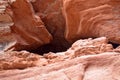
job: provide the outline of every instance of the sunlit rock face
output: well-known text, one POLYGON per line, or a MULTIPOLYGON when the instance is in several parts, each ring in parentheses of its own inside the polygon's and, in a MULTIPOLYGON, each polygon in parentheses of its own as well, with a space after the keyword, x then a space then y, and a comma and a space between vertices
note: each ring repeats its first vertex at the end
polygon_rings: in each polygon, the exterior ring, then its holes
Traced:
POLYGON ((68 50, 64 52, 54 53, 51 52, 43 55, 43 56, 38 55, 25 51, 9 51, 3 54, 0 54, 0 79, 3 80, 27 80, 34 80, 38 79, 43 80, 116 80, 114 79, 119 80, 120 78, 120 47, 113 49, 112 45, 107 43, 109 41, 104 37, 100 37, 102 38, 91 39, 79 40, 74 43, 68 50))
POLYGON ((16 1, 10 4, 9 7, 10 5, 10 10, 13 12, 10 14, 12 19, 14 23, 14 25, 9 28, 11 28, 11 32, 15 39, 15 41, 13 45, 10 45, 12 46, 7 49, 11 50, 9 49, 16 50, 21 50, 25 49, 28 50, 32 49, 31 50, 36 48, 44 44, 46 44, 50 42, 52 38, 51 34, 49 34, 49 33, 45 27, 43 22, 41 21, 40 17, 36 16, 34 13, 34 11, 32 7, 30 2, 27 0, 16 0, 16 1))
POLYGON ((46 54, 45 54, 42 56, 38 55, 25 51, 11 51, 3 52, 3 54, 0 54, 0 70, 17 69, 24 69, 28 67, 32 67, 35 66, 33 67, 37 66, 36 67, 40 66, 44 66, 55 63, 67 60, 70 60, 75 58, 78 57, 89 55, 102 54, 100 53, 108 52, 119 51, 119 47, 116 49, 115 50, 111 44, 108 44, 108 40, 104 37, 100 37, 102 38, 91 39, 79 40, 72 44, 72 45, 67 51, 63 52, 56 53, 50 52, 46 54), (9 66, 6 66, 7 65, 9 66))
POLYGON ((84 0, 74 0, 76 1, 70 0, 23 0, 19 1, 17 0, 12 2, 8 0, 8 3, 3 2, 8 5, 9 2, 9 4, 8 8, 4 7, 1 12, 6 11, 4 12, 8 14, 1 17, 6 17, 0 19, 8 19, 5 21, 9 21, 9 20, 14 22, 14 25, 10 27, 9 31, 12 32, 12 36, 13 34, 15 40, 14 43, 12 43, 11 47, 8 48, 8 50, 12 49, 13 50, 21 50, 25 49, 28 50, 33 50, 36 48, 40 47, 42 49, 41 50, 49 52, 50 51, 55 51, 53 50, 59 51, 66 50, 73 42, 79 39, 93 37, 99 37, 103 36, 107 37, 110 42, 117 43, 119 44, 119 29, 120 31, 119 24, 120 19, 119 14, 119 6, 120 2, 117 0, 88 0, 90 1, 84 0), (48 44, 50 45, 45 45, 48 44))
POLYGON ((112 45, 108 43, 109 41, 115 43, 120 43, 119 32, 120 29, 119 24, 120 18, 119 14, 120 2, 119 0, 1 0, 0 2, 0 80, 120 80, 120 46, 114 49, 112 45), (56 52, 58 53, 51 52, 40 55, 34 54, 30 52, 26 51, 10 51, 13 50, 31 50, 43 45, 50 44, 44 50, 48 51, 57 49, 62 50, 63 48, 67 48, 70 42, 74 43, 66 51, 62 52, 56 52), (91 38, 82 40, 82 38, 87 38, 90 37, 99 37, 94 39, 91 38), (1 52, 5 49, 10 50, 5 52, 1 52), (105 36, 107 37, 102 37, 99 36, 105 36), (68 39, 69 43, 66 41, 68 39), (64 36, 65 33, 65 38, 64 36))
POLYGON ((116 43, 120 43, 120 26, 119 27, 120 23, 120 9, 119 11, 120 5, 120 1, 118 0, 86 0, 64 0, 63 5, 63 9, 64 15, 66 22, 66 31, 65 35, 67 40, 72 42, 80 38, 94 37, 105 36, 112 42, 116 43))

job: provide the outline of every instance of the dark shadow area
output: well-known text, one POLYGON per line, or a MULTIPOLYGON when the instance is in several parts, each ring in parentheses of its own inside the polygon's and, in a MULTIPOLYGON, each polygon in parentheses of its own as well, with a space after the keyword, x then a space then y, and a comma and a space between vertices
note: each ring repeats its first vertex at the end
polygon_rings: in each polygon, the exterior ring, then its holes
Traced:
POLYGON ((37 48, 37 49, 34 49, 34 50, 29 50, 30 52, 35 53, 42 55, 46 53, 49 53, 49 52, 54 52, 55 54, 56 52, 63 52, 63 51, 66 51, 68 48, 70 48, 71 44, 69 44, 68 42, 65 42, 65 43, 59 43, 59 42, 58 43, 55 42, 55 43, 50 43, 51 44, 43 45, 43 46, 37 48), (55 44, 56 43, 56 44, 55 44))
POLYGON ((108 42, 108 44, 112 44, 113 48, 117 48, 120 44, 112 43, 113 42, 108 42))

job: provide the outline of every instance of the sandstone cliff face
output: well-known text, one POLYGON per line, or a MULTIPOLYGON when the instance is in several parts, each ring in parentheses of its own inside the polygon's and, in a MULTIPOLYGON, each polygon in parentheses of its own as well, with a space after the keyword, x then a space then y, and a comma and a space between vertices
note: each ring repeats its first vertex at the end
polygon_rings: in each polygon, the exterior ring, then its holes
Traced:
POLYGON ((120 37, 119 39, 120 33, 119 35, 120 27, 120 15, 119 17, 120 12, 119 9, 120 5, 120 1, 116 0, 84 0, 64 0, 64 7, 63 5, 64 14, 66 22, 66 33, 65 35, 67 40, 72 41, 74 41, 80 38, 94 37, 105 36, 112 42, 116 43, 120 43, 120 37))
POLYGON ((12 17, 14 24, 11 28, 11 29, 16 41, 13 46, 8 49, 14 48, 14 50, 20 50, 24 49, 29 50, 35 48, 34 46, 39 47, 46 44, 51 43, 48 45, 43 47, 42 49, 45 50, 49 47, 49 51, 52 50, 58 49, 60 51, 63 49, 67 49, 69 46, 71 41, 72 43, 75 41, 81 38, 95 37, 99 37, 104 36, 108 38, 110 42, 117 43, 119 43, 119 19, 120 21, 119 12, 119 6, 120 2, 116 0, 107 0, 103 1, 99 0, 88 0, 90 1, 84 0, 85 1, 79 0, 74 0, 76 1, 68 0, 33 0, 29 1, 29 0, 18 1, 16 0, 16 1, 10 4, 12 13, 8 12, 12 17), (20 7, 20 4, 22 4, 22 7, 20 7), (40 29, 38 29, 38 26, 40 26, 40 29), (51 42, 51 40, 53 36, 53 40, 51 42), (29 28, 27 27, 30 26, 29 28), (65 33, 65 38, 64 36, 65 33), (68 41, 65 40, 67 39, 68 41))
POLYGON ((119 32, 120 29, 119 24, 120 18, 119 14, 120 2, 119 0, 1 0, 0 3, 0 49, 2 50, 6 47, 9 51, 5 52, 0 52, 0 80, 120 80, 120 46, 115 49, 113 47, 111 44, 108 44, 109 41, 115 43, 120 43, 119 32), (71 47, 67 50, 63 52, 59 52, 57 53, 51 52, 40 55, 35 54, 25 51, 10 51, 12 50, 31 50, 43 45, 42 49, 48 51, 57 49, 61 50, 66 49, 69 45, 71 41, 73 43, 71 47), (94 39, 91 38, 83 40, 79 38, 97 37, 101 36, 106 36, 107 38, 103 37, 94 39), (69 42, 69 43, 65 40, 65 37, 69 42), (64 38, 64 31, 66 33, 64 38), (44 44, 49 44, 47 46, 44 44))

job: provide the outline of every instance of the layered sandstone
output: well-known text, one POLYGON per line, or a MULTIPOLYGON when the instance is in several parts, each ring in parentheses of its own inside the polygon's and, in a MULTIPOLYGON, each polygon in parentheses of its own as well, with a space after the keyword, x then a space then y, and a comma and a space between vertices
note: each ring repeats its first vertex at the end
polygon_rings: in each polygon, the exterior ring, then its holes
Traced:
POLYGON ((39 60, 40 56, 36 55, 35 54, 24 51, 18 52, 15 51, 11 52, 7 52, 3 54, 0 54, 0 70, 15 69, 24 69, 24 68, 36 66, 37 61, 39 60))
POLYGON ((120 15, 119 17, 120 11, 119 9, 120 5, 120 1, 118 0, 86 0, 64 0, 63 5, 64 16, 66 21, 66 33, 65 35, 67 40, 71 41, 72 42, 80 38, 94 37, 105 36, 112 42, 116 43, 120 43, 120 32, 119 34, 120 29, 119 24, 120 26, 120 15))
POLYGON ((61 80, 97 80, 113 80, 117 79, 119 80, 120 76, 119 71, 120 61, 119 63, 120 58, 119 47, 115 49, 112 48, 112 45, 108 44, 107 43, 107 39, 103 37, 101 38, 93 39, 79 40, 72 45, 72 47, 65 52, 57 53, 56 54, 51 52, 52 53, 45 54, 44 56, 40 56, 35 54, 24 51, 19 52, 13 51, 15 52, 8 52, 1 55, 0 56, 0 70, 1 68, 0 75, 0 79, 3 80, 12 80, 10 79, 19 80, 61 80), (76 51, 79 52, 79 56, 78 53, 76 56, 76 51), (92 51, 92 56, 91 54, 92 51), (69 51, 69 55, 68 53, 69 51), (74 54, 74 58, 73 56, 74 54))
POLYGON ((5 52, 4 54, 0 54, 0 68, 1 70, 12 69, 23 69, 28 67, 39 66, 43 66, 54 63, 63 61, 75 58, 81 56, 85 55, 89 55, 92 54, 90 55, 99 54, 105 52, 112 51, 113 49, 112 45, 111 44, 107 44, 108 41, 107 40, 105 37, 100 37, 102 38, 93 39, 79 40, 74 43, 71 48, 64 52, 56 53, 50 52, 41 56, 31 53, 30 53, 26 51, 19 51, 21 52, 14 51, 10 52, 12 51, 5 52))
POLYGON ((120 46, 114 49, 112 45, 107 42, 120 43, 119 32, 120 28, 119 27, 120 15, 119 17, 120 0, 1 0, 0 3, 0 50, 7 48, 8 52, 0 52, 0 80, 120 80, 120 46), (57 53, 51 52, 40 55, 35 54, 25 51, 11 51, 14 50, 33 50, 39 47, 43 46, 41 49, 48 51, 57 49, 61 50, 66 49, 69 45, 71 41, 73 44, 67 51, 63 52, 59 52, 57 53), (91 38, 83 40, 79 38, 97 37, 101 36, 106 36, 107 38, 103 37, 94 39, 91 38), (50 45, 42 46, 46 44, 50 45), (65 37, 63 36, 65 32, 65 37), (66 41, 67 39, 69 43, 66 41), (74 43, 72 42, 77 41, 74 43), (66 36, 66 40, 65 39, 66 36))
POLYGON ((115 43, 119 43, 119 19, 120 21, 119 12, 119 6, 120 2, 116 0, 101 0, 88 0, 90 1, 84 0, 74 0, 76 1, 70 0, 19 0, 21 1, 16 0, 12 2, 9 2, 9 8, 7 8, 6 13, 8 13, 11 17, 14 23, 14 24, 11 28, 11 30, 15 39, 14 45, 13 47, 7 49, 20 50, 24 50, 22 49, 30 50, 35 48, 40 47, 43 49, 40 50, 45 50, 49 48, 48 52, 49 51, 53 51, 57 49, 57 51, 59 51, 67 49, 70 45, 70 44, 79 39, 84 38, 95 37, 99 37, 103 36, 107 37, 109 41, 115 43), (46 46, 41 47, 43 45, 45 45, 46 46), (49 43, 47 46, 44 44, 48 44, 49 43), (53 40, 50 39, 54 38, 53 39, 53 40), (39 30, 38 28, 39 25, 39 30), (65 40, 67 39, 68 41, 65 40))
POLYGON ((5 80, 12 80, 10 79, 19 80, 51 80, 89 80, 87 79, 92 80, 113 80, 117 79, 118 80, 120 79, 119 69, 120 64, 119 60, 120 56, 120 53, 114 52, 108 52, 104 53, 95 55, 84 56, 68 60, 52 64, 42 67, 38 67, 30 68, 22 70, 17 70, 19 69, 12 70, 0 71, 0 79, 5 80))

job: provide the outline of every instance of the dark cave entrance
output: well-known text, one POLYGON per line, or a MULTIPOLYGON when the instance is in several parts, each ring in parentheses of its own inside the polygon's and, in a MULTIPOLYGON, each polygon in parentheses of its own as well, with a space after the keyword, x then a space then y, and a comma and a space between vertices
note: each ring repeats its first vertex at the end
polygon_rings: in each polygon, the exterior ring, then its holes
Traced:
MULTIPOLYGON (((66 46, 60 45, 48 44, 41 47, 36 48, 38 49, 30 50, 30 52, 35 53, 42 55, 46 53, 52 52, 56 53, 57 52, 61 52, 66 51, 69 47, 70 49, 71 44, 67 44, 66 46)), ((108 44, 112 44, 113 48, 117 48, 120 44, 112 43, 113 42, 108 42, 108 44)))
POLYGON ((117 48, 120 44, 117 44, 112 42, 108 42, 108 44, 112 44, 113 48, 117 48))
MULTIPOLYGON (((67 41, 64 43, 63 44, 58 41, 56 45, 55 43, 57 42, 54 43, 54 40, 52 43, 44 45, 33 50, 29 50, 30 52, 42 55, 50 52, 55 52, 53 53, 61 52, 65 51, 71 47, 72 43, 71 44, 68 42, 67 41)), ((112 42, 108 42, 108 44, 112 44, 113 48, 117 48, 120 44, 117 44, 112 42)))
POLYGON ((60 52, 66 51, 67 49, 71 47, 72 44, 71 44, 67 42, 66 42, 63 44, 58 42, 57 44, 53 43, 47 44, 37 48, 33 50, 29 50, 30 52, 42 55, 46 53, 53 52, 55 53, 60 52))

